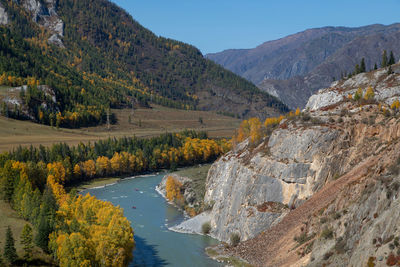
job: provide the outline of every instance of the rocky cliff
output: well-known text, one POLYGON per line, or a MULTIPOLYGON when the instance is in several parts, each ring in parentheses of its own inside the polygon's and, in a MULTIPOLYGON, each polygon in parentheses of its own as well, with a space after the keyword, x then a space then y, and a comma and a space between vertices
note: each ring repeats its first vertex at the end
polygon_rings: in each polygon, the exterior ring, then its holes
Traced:
POLYGON ((240 257, 257 266, 364 266, 371 262, 380 265, 393 261, 400 263, 399 228, 399 194, 400 182, 399 169, 400 127, 399 108, 395 104, 400 98, 400 66, 394 65, 392 75, 385 69, 358 75, 350 79, 334 83, 330 88, 321 90, 310 99, 302 115, 284 120, 257 146, 244 142, 213 164, 208 174, 204 201, 214 205, 208 217, 211 223, 211 235, 226 242, 232 233, 237 233, 243 242, 234 248, 226 249, 225 253, 240 257), (353 96, 358 88, 363 88, 363 97, 358 100, 350 99, 349 95, 353 96), (368 86, 372 87, 375 95, 367 99, 365 94, 368 86))
POLYGON ((232 233, 239 233, 243 241, 254 236, 277 222, 292 209, 308 198, 325 183, 326 179, 336 174, 337 170, 335 165, 341 164, 332 154, 337 143, 345 140, 345 134, 338 129, 334 129, 321 125, 291 125, 286 129, 278 129, 266 140, 253 150, 249 150, 245 143, 216 162, 210 169, 206 187, 205 203, 214 203, 211 216, 212 235, 221 240, 228 241, 232 233))
POLYGON ((52 34, 48 40, 48 42, 56 45, 60 47, 64 47, 62 40, 64 33, 64 23, 60 18, 57 13, 57 0, 47 0, 43 1, 35 0, 21 0, 17 2, 25 8, 32 16, 32 20, 48 30, 52 33, 52 34))

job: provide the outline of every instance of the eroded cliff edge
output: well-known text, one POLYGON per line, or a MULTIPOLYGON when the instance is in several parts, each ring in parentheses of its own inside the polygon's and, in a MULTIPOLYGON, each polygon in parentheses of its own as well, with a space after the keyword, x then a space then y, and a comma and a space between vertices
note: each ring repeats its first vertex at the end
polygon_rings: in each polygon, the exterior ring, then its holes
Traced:
POLYGON ((213 207, 210 213, 211 235, 223 241, 228 241, 231 233, 238 233, 242 242, 238 247, 226 249, 226 253, 240 257, 257 266, 364 266, 370 262, 383 265, 390 261, 400 261, 399 233, 400 223, 398 219, 399 209, 399 162, 400 114, 395 102, 400 100, 400 77, 399 65, 394 65, 391 73, 386 69, 358 75, 345 81, 336 82, 312 97, 302 115, 284 120, 256 146, 244 142, 213 164, 209 172, 206 185, 205 203, 212 203, 213 207), (365 96, 369 86, 375 93, 368 100, 365 96), (353 97, 360 87, 362 92, 361 98, 355 101, 353 97))

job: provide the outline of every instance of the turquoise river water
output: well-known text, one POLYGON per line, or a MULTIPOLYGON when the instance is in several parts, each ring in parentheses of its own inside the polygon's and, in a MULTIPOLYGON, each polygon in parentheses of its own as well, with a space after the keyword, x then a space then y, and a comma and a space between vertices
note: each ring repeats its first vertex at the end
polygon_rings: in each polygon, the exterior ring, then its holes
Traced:
POLYGON ((204 251, 205 247, 216 244, 216 240, 206 236, 178 233, 168 230, 168 228, 181 222, 184 220, 183 213, 173 206, 167 203, 162 196, 155 191, 155 188, 160 182, 165 173, 161 174, 131 178, 127 178, 117 183, 103 187, 89 189, 82 192, 82 194, 90 193, 100 199, 109 201, 116 205, 118 205, 124 209, 124 214, 131 222, 134 232, 134 236, 136 247, 133 253, 134 259, 129 266, 215 266, 220 266, 217 262, 212 260, 205 255, 204 251))

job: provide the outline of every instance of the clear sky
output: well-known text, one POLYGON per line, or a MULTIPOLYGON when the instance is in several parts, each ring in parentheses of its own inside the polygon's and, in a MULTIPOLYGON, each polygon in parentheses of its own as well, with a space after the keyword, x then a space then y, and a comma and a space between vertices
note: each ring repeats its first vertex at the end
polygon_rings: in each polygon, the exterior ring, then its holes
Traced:
POLYGON ((327 26, 344 26, 355 27, 378 23, 387 25, 400 21, 400 0, 296 0, 280 0, 276 1, 262 0, 133 0, 112 0, 131 14, 135 20, 158 35, 189 43, 195 46, 205 53, 219 52, 226 49, 235 48, 252 48, 266 41, 277 39, 306 29, 327 26))

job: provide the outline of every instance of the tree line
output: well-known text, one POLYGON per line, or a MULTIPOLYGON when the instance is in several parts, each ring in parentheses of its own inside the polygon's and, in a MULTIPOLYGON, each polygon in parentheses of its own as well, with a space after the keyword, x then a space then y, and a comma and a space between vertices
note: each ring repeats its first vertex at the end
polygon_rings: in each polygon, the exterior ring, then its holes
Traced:
MULTIPOLYGON (((396 63, 396 61, 393 52, 394 51, 390 51, 389 57, 387 54, 387 51, 383 49, 381 62, 379 67, 384 68, 389 67, 388 70, 388 74, 392 74, 391 64, 392 65, 396 63)), ((346 72, 342 72, 341 77, 341 79, 350 78, 355 75, 366 72, 367 70, 366 64, 365 62, 365 58, 362 58, 360 62, 355 65, 354 70, 354 71, 347 74, 346 72)), ((376 64, 375 62, 373 69, 369 69, 372 70, 377 70, 378 68, 377 62, 376 64)))

